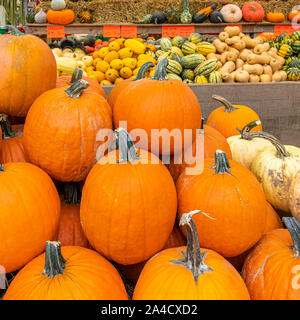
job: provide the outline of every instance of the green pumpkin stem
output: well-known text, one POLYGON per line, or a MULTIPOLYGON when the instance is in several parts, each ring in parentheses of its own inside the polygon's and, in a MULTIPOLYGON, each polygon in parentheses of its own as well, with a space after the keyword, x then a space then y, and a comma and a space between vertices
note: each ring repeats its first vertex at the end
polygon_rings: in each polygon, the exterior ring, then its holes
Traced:
POLYGON ((290 155, 287 151, 285 147, 277 138, 270 134, 266 132, 253 131, 246 134, 245 133, 246 139, 250 140, 254 138, 262 138, 267 140, 271 142, 276 149, 277 151, 277 156, 281 158, 289 157, 290 155))
POLYGON ((252 129, 260 125, 261 125, 261 121, 260 120, 257 120, 253 121, 249 123, 241 130, 237 128, 236 127, 237 131, 241 134, 241 139, 250 140, 247 135, 252 129))
POLYGON ((128 132, 123 128, 119 128, 114 131, 117 140, 117 144, 119 149, 119 158, 118 163, 128 162, 132 163, 140 159, 139 155, 138 155, 132 138, 128 132))
POLYGON ((282 217, 283 221, 287 228, 290 234, 293 241, 293 243, 294 257, 296 258, 300 257, 300 224, 295 218, 291 217, 282 217))
POLYGON ((167 76, 167 72, 166 69, 168 65, 168 59, 164 58, 158 62, 158 63, 156 67, 155 73, 152 79, 153 80, 158 80, 162 81, 169 80, 165 77, 167 76))
POLYGON ((11 125, 11 124, 7 115, 2 113, 1 115, 0 113, 0 124, 2 132, 2 139, 6 139, 15 137, 17 134, 17 132, 13 131, 11 125))
POLYGON ((79 204, 81 200, 81 190, 78 182, 65 182, 64 185, 64 192, 63 194, 65 203, 70 204, 79 204))
POLYGON ((65 92, 70 98, 80 98, 80 97, 86 88, 87 89, 89 86, 89 82, 84 80, 78 80, 69 87, 65 92))
POLYGON ((224 106, 225 108, 225 112, 230 113, 233 111, 239 109, 235 107, 228 101, 228 100, 223 97, 217 95, 213 95, 212 98, 217 101, 221 102, 224 106))
POLYGON ((73 73, 71 79, 71 81, 69 83, 70 85, 74 83, 79 80, 82 80, 83 74, 83 70, 79 68, 76 68, 73 73))
POLYGON ((226 153, 220 150, 216 150, 215 155, 215 164, 213 168, 214 169, 216 174, 222 173, 226 173, 231 174, 229 170, 230 166, 226 153))
POLYGON ((60 274, 63 274, 64 272, 66 260, 63 257, 61 251, 61 245, 59 241, 47 241, 46 243, 45 258, 45 266, 43 271, 42 274, 46 275, 46 276, 51 278, 51 279, 60 274))
POLYGON ((188 235, 187 236, 187 250, 183 252, 183 259, 177 260, 172 260, 171 262, 178 265, 182 265, 192 272, 192 274, 197 285, 199 275, 212 271, 210 267, 204 263, 205 255, 206 257, 206 252, 201 253, 198 234, 197 229, 195 223, 192 218, 194 214, 201 212, 200 210, 195 210, 188 213, 183 214, 180 220, 179 225, 181 226, 185 226, 187 230, 188 235))
POLYGON ((135 81, 140 80, 145 78, 145 75, 148 69, 155 66, 154 65, 152 62, 147 62, 145 63, 140 67, 136 77, 134 80, 135 81))

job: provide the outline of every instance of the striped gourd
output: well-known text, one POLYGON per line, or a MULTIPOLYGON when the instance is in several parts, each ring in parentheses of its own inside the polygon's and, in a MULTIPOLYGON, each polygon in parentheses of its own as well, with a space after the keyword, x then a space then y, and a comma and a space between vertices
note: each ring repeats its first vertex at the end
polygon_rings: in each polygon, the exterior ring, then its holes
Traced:
POLYGON ((287 57, 292 55, 293 54, 293 50, 292 47, 286 44, 282 44, 280 47, 279 52, 278 50, 278 55, 282 57, 287 57))
POLYGON ((145 54, 150 56, 155 59, 156 57, 155 53, 152 51, 147 51, 145 54))
POLYGON ((169 59, 168 61, 169 61, 168 65, 166 69, 167 73, 171 73, 173 74, 180 75, 183 70, 183 69, 180 63, 174 60, 169 59))
POLYGON ((300 52, 300 40, 295 40, 294 42, 293 40, 292 48, 295 53, 296 53, 300 52))
POLYGON ((182 81, 182 78, 179 76, 175 74, 171 73, 167 73, 167 78, 170 79, 175 79, 181 81, 182 81))
POLYGON ((196 76, 194 80, 194 83, 208 83, 208 82, 207 78, 203 75, 199 75, 201 76, 196 76))
POLYGON ((208 42, 202 42, 198 44, 197 45, 197 51, 201 54, 205 56, 206 56, 210 53, 216 53, 216 49, 214 45, 208 42))
POLYGON ((172 46, 172 44, 169 38, 161 38, 160 43, 161 50, 166 51, 168 51, 172 46))
POLYGON ((181 74, 181 76, 184 80, 187 79, 193 81, 195 77, 194 71, 191 69, 184 69, 181 74))
POLYGON ((167 52, 165 52, 159 56, 157 60, 158 62, 165 58, 168 58, 169 57, 169 53, 167 52))
POLYGON ((293 40, 289 38, 287 39, 288 38, 284 39, 281 43, 282 44, 286 44, 290 46, 292 46, 293 42, 293 40))
POLYGON ((297 59, 293 59, 289 62, 288 66, 291 67, 300 69, 300 59, 296 58, 297 59))
POLYGON ((178 55, 183 57, 184 56, 180 48, 173 46, 172 46, 169 51, 170 52, 174 54, 178 54, 178 55))
POLYGON ((172 46, 174 46, 180 48, 181 48, 184 43, 186 40, 186 39, 180 36, 178 36, 174 37, 171 41, 172 46))
POLYGON ((181 63, 183 67, 184 68, 189 69, 193 69, 197 67, 199 65, 205 61, 205 57, 201 54, 192 54, 183 57, 181 63))
POLYGON ((287 74, 288 80, 293 81, 300 81, 300 70, 298 68, 292 67, 287 70, 287 74))
POLYGON ((222 79, 221 73, 218 71, 212 71, 214 72, 210 73, 208 81, 210 83, 221 83, 223 82, 222 79))
POLYGON ((161 50, 157 50, 155 53, 155 54, 157 58, 161 56, 161 55, 165 53, 165 51, 161 50))
POLYGON ((205 61, 197 67, 194 71, 195 75, 201 75, 208 76, 211 72, 215 71, 219 67, 217 59, 210 59, 205 61))
POLYGON ((202 36, 198 33, 194 33, 190 34, 190 35, 188 39, 188 41, 196 44, 200 43, 202 40, 202 36))
POLYGON ((186 55, 195 54, 195 53, 197 49, 197 48, 196 44, 195 44, 191 42, 187 41, 182 45, 181 49, 183 54, 186 55))
POLYGON ((292 40, 296 41, 294 40, 300 40, 300 30, 296 30, 298 31, 293 32, 292 37, 291 35, 292 40))
POLYGON ((182 65, 182 57, 177 54, 171 54, 169 58, 169 59, 174 60, 178 62, 182 65))
POLYGON ((193 83, 193 81, 189 79, 184 79, 183 81, 184 83, 189 84, 193 83))

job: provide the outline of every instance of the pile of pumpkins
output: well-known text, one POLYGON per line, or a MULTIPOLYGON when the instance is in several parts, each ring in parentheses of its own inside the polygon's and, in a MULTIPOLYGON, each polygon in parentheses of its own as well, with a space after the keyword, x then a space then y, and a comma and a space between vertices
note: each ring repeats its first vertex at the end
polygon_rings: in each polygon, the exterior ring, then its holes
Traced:
MULTIPOLYGON (((0 163, 0 263, 8 273, 19 270, 4 295, 4 300, 84 299, 127 300, 128 296, 118 269, 128 279, 132 278, 136 283, 132 299, 203 300, 300 299, 299 277, 300 251, 299 193, 300 187, 300 148, 285 145, 263 130, 259 117, 250 107, 232 104, 223 97, 212 96, 221 106, 212 111, 203 127, 201 107, 193 91, 184 82, 167 78, 168 59, 161 58, 151 79, 125 80, 115 86, 107 99, 101 86, 93 79, 83 76, 82 69, 76 69, 73 75, 57 77, 55 59, 49 47, 40 39, 31 35, 3 35, 0 40, 0 55, 7 58, 1 60, 0 94, 1 156, 9 151, 11 159, 0 163), (15 160, 14 139, 20 138, 27 161, 15 160), (21 127, 10 126, 15 117, 23 117, 25 123, 21 127), (168 133, 176 130, 183 136, 184 140, 171 139, 168 133), (161 139, 156 139, 153 129, 161 131, 161 139), (274 208, 282 211, 284 226, 274 208), (166 150, 163 143, 166 138, 171 147, 166 150), (3 149, 4 144, 10 144, 10 149, 3 149), (170 161, 165 165, 161 159, 170 161), (205 149, 198 154, 199 147, 205 149)), ((148 68, 152 62, 147 61, 140 68, 148 68)))

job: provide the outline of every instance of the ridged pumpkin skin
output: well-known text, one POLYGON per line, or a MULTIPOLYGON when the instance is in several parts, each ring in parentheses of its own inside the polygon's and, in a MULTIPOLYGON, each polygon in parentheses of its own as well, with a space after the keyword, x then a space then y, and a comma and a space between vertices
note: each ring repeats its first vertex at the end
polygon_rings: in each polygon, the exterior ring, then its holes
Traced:
POLYGON ((5 267, 7 273, 17 270, 43 251, 45 247, 45 241, 53 238, 58 224, 60 208, 60 202, 58 194, 52 181, 48 175, 36 166, 28 163, 8 163, 3 165, 5 171, 0 171, 0 201, 1 205, 0 218, 0 257, 1 264, 5 267))
POLYGON ((28 162, 28 157, 26 156, 23 144, 23 137, 16 137, 12 138, 4 139, 2 141, 0 152, 1 154, 0 158, 0 162, 4 163, 13 162, 28 162))
POLYGON ((290 188, 289 195, 289 207, 292 214, 295 218, 296 219, 300 222, 300 170, 299 170, 294 177, 290 188))
POLYGON ((132 162, 117 163, 119 156, 119 150, 113 151, 102 157, 89 173, 83 188, 80 215, 83 229, 92 247, 109 259, 124 265, 138 263, 144 261, 163 248, 172 230, 175 220, 177 208, 177 197, 175 185, 167 169, 157 157, 141 149, 136 152, 140 159, 132 162))
MULTIPOLYGON (((207 124, 216 129, 226 138, 239 134, 236 128, 242 128, 251 122, 256 120, 260 120, 258 116, 255 111, 250 108, 246 106, 240 105, 231 105, 226 99, 216 96, 212 98, 223 102, 225 106, 215 109, 209 116, 207 120, 207 124), (237 109, 232 109, 232 107, 235 108, 237 109)), ((262 126, 260 125, 255 128, 255 131, 262 131, 262 126)))
POLYGON ((42 273, 45 265, 45 252, 26 265, 17 275, 9 287, 4 297, 4 300, 127 300, 128 298, 125 288, 120 276, 115 268, 109 262, 96 252, 85 248, 73 246, 66 246, 61 249, 63 257, 66 261, 65 265, 64 274, 59 274, 51 278, 42 273))
POLYGON ((18 36, 8 35, 2 35, 0 38, 0 68, 1 72, 0 81, 0 112, 15 116, 25 116, 28 110, 36 98, 46 91, 55 88, 56 76, 57 76, 56 63, 54 56, 47 44, 36 36, 30 35, 22 35, 18 36))
POLYGON ((96 154, 98 147, 104 142, 96 141, 96 136, 99 131, 103 129, 112 129, 111 109, 106 100, 96 92, 91 91, 83 92, 80 98, 71 98, 64 92, 69 87, 63 87, 51 90, 41 95, 34 103, 30 109, 25 123, 23 137, 25 150, 31 162, 39 166, 47 172, 53 178, 60 181, 80 181, 85 179, 89 171, 96 161, 96 154))
MULTIPOLYGON (((180 218, 183 213, 188 212, 196 208, 202 211, 208 215, 200 214, 195 217, 195 221, 199 234, 200 245, 214 250, 226 257, 231 257, 239 255, 253 246, 260 238, 264 232, 266 220, 266 200, 262 188, 252 173, 242 165, 232 160, 229 160, 230 169, 222 162, 211 159, 204 160, 204 169, 202 173, 198 175, 187 175, 184 171, 177 180, 178 203, 179 207, 178 212, 180 218), (216 171, 220 166, 230 173, 223 173, 216 171), (212 168, 216 163, 218 164, 216 170, 212 168)), ((220 152, 218 158, 224 154, 220 152)))
POLYGON ((184 171, 186 167, 192 167, 196 161, 203 161, 203 151, 198 152, 197 157, 196 156, 196 147, 198 147, 200 151, 204 146, 204 159, 213 158, 216 150, 220 149, 226 153, 229 159, 232 159, 231 151, 229 146, 226 140, 219 131, 207 125, 204 125, 204 139, 199 137, 199 140, 195 140, 190 148, 187 149, 184 154, 182 164, 178 164, 174 161, 178 158, 180 160, 181 154, 176 155, 171 158, 168 168, 175 182, 176 182, 180 174, 184 171))
POLYGON ((290 235, 288 229, 278 229, 272 231, 265 235, 251 252, 246 259, 243 267, 242 274, 244 280, 248 288, 252 300, 300 300, 299 275, 300 256, 297 258, 293 257, 294 253, 290 247, 293 243, 290 235))

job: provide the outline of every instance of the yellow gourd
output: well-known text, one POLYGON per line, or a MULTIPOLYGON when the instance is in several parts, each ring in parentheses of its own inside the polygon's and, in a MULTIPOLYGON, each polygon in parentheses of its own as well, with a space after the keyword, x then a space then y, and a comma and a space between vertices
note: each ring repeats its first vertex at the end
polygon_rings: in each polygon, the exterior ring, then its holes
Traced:
POLYGON ((113 41, 109 43, 109 50, 112 51, 119 51, 120 49, 120 45, 117 43, 119 42, 113 41))
POLYGON ((100 84, 103 85, 113 85, 111 84, 113 83, 108 80, 103 80, 103 82, 102 80, 100 84))
POLYGON ((111 63, 114 59, 118 59, 119 58, 119 54, 115 51, 111 51, 104 57, 104 61, 108 62, 106 63, 111 63))
POLYGON ((96 68, 97 63, 102 61, 102 59, 101 58, 97 58, 93 60, 93 66, 96 68))
POLYGON ((124 43, 126 39, 122 38, 119 38, 115 40, 119 45, 121 50, 123 47, 124 49, 124 43))
POLYGON ((91 56, 85 56, 80 60, 83 61, 87 68, 88 67, 93 65, 93 57, 91 56))
POLYGON ((99 54, 100 58, 104 59, 105 57, 109 52, 109 48, 108 47, 104 47, 99 50, 99 54))
POLYGON ((127 79, 131 77, 132 75, 132 71, 131 69, 127 67, 123 67, 120 71, 120 75, 122 78, 127 79))
POLYGON ((114 83, 115 81, 119 76, 119 74, 117 70, 113 69, 110 69, 106 71, 105 76, 106 80, 110 81, 110 82, 114 83))
POLYGON ((124 67, 128 67, 133 70, 134 69, 136 68, 137 64, 137 60, 134 58, 126 58, 122 60, 123 64, 124 67))
POLYGON ((99 61, 96 65, 96 70, 99 71, 103 72, 104 73, 110 68, 110 64, 105 61, 99 61))
POLYGON ((119 70, 122 68, 123 68, 123 64, 122 60, 118 59, 115 59, 111 61, 110 66, 112 69, 119 70))
POLYGON ((96 76, 97 80, 99 83, 104 80, 105 80, 105 74, 103 72, 99 71, 94 71, 94 75, 96 76))
POLYGON ((57 59, 56 57, 57 70, 60 76, 63 75, 72 75, 77 66, 77 62, 74 60, 70 58, 64 57, 58 57, 57 59))
POLYGON ((143 54, 146 50, 146 45, 141 42, 134 39, 127 39, 124 44, 126 48, 130 48, 136 54, 143 54))
POLYGON ((115 84, 117 84, 123 81, 124 81, 124 79, 120 77, 115 80, 115 84))
POLYGON ((129 48, 124 48, 118 51, 120 59, 131 58, 133 55, 133 50, 129 48))

